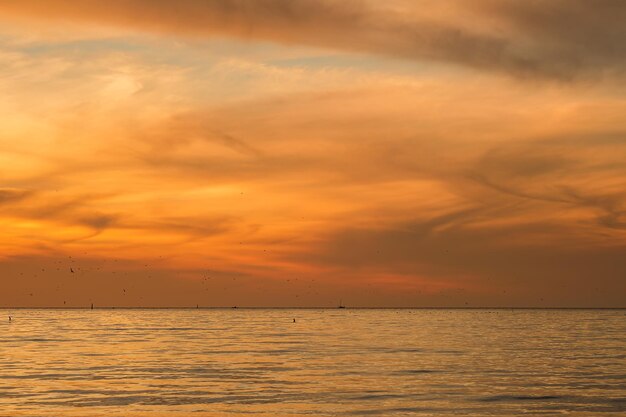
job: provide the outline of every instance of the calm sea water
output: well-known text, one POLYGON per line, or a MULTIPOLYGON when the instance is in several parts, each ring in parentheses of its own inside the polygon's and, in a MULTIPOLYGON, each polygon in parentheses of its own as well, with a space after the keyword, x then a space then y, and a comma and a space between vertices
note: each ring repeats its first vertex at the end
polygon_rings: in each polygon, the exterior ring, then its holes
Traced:
POLYGON ((237 415, 288 416, 414 415, 419 416, 518 416, 523 415, 626 416, 626 310, 246 310, 199 310, 15 310, 12 324, 5 318, 0 329, 0 416, 233 416, 237 415))

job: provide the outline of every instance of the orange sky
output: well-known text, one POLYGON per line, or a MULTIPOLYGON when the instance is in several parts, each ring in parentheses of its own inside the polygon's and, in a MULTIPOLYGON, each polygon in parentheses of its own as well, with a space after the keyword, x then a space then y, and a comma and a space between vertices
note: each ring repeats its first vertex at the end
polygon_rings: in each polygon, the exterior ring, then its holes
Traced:
POLYGON ((513 306, 626 307, 626 5, 620 0, 533 0, 363 1, 313 0, 127 0, 121 1, 19 0, 0 3, 0 306, 230 306, 335 306, 341 299, 350 306, 513 306))

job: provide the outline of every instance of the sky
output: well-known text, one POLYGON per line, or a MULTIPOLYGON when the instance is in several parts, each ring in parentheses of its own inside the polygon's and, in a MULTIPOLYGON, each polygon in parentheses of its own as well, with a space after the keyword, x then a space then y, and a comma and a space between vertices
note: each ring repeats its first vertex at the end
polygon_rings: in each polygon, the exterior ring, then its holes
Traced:
POLYGON ((391 0, 387 1, 351 0, 1 0, 0 11, 0 306, 141 306, 145 307, 234 306, 332 307, 341 303, 351 307, 626 307, 626 24, 626 3, 622 0, 391 0))

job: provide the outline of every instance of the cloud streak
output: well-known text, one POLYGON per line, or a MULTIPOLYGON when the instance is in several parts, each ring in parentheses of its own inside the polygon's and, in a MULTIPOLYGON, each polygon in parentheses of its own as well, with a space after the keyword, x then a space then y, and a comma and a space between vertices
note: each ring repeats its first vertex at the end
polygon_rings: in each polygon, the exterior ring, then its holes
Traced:
POLYGON ((601 0, 592 4, 583 0, 565 1, 538 0, 525 2, 480 0, 472 2, 451 1, 447 3, 453 12, 438 13, 436 2, 425 0, 418 2, 397 2, 402 8, 381 7, 365 1, 303 0, 183 0, 175 2, 156 0, 127 0, 105 3, 94 0, 76 2, 68 0, 26 0, 5 2, 0 7, 0 14, 104 24, 191 37, 229 36, 250 41, 271 41, 289 45, 306 45, 377 54, 412 60, 434 60, 508 73, 518 76, 560 79, 572 79, 585 74, 622 73, 626 62, 626 34, 623 28, 626 6, 618 0, 601 0))

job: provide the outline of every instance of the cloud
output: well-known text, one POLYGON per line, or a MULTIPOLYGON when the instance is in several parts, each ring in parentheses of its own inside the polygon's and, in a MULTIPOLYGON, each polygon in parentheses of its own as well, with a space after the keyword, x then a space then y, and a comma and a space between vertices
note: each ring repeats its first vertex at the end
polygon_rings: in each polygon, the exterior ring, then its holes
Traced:
MULTIPOLYGON (((626 245, 598 248, 578 244, 576 235, 569 226, 538 221, 525 224, 476 229, 469 225, 478 218, 490 215, 490 210, 477 211, 473 210, 453 213, 454 221, 446 222, 448 227, 438 230, 433 229, 430 221, 416 219, 410 223, 398 224, 392 227, 348 228, 332 232, 312 251, 292 255, 297 261, 324 265, 336 274, 354 275, 354 271, 369 271, 368 275, 357 272, 356 287, 363 286, 371 275, 403 277, 411 286, 414 300, 423 299, 417 291, 430 292, 440 284, 444 284, 444 288, 462 290, 447 297, 446 304, 460 305, 469 300, 471 304, 494 305, 540 305, 539 298, 544 299, 552 306, 595 306, 600 305, 623 306, 626 301, 623 294, 626 289, 623 279, 626 269, 626 261, 623 256, 626 245), (556 242, 550 237, 561 236, 556 242)), ((435 218, 436 224, 444 219, 435 218)))
MULTIPOLYGON (((534 40, 552 35, 521 29, 531 23, 497 17, 496 22, 506 22, 501 31, 477 24, 489 16, 509 15, 486 1, 434 12, 430 20, 411 2, 403 15, 391 6, 378 14, 363 3, 292 3, 285 7, 329 7, 316 17, 295 15, 293 25, 285 10, 243 15, 251 25, 248 39, 321 46, 379 54, 364 60, 302 54, 302 49, 271 48, 271 57, 251 46, 239 60, 203 50, 195 43, 170 42, 162 37, 105 39, 56 47, 54 41, 12 46, 2 71, 4 96, 0 103, 7 120, 0 128, 2 183, 0 190, 0 251, 4 258, 13 255, 33 256, 5 269, 10 277, 30 263, 47 262, 42 255, 88 253, 97 261, 118 257, 141 265, 160 256, 171 262, 156 269, 168 277, 151 296, 154 304, 196 305, 197 283, 189 284, 210 266, 229 278, 228 285, 214 285, 216 303, 224 290, 233 304, 240 294, 264 304, 289 304, 297 295, 309 305, 336 304, 340 294, 351 293, 351 305, 460 305, 469 300, 484 304, 538 305, 539 294, 549 294, 552 305, 622 305, 625 231, 626 187, 624 103, 619 85, 610 82, 534 84, 506 77, 456 71, 415 71, 415 66, 383 63, 385 55, 414 59, 437 58, 425 52, 397 54, 408 43, 398 37, 421 27, 398 31, 401 23, 428 20, 426 27, 461 27, 463 32, 524 43, 524 53, 553 50, 567 37, 559 35, 537 47, 534 40), (354 9, 357 17, 320 21, 322 14, 349 15, 354 9), (370 42, 349 44, 349 38, 378 37, 370 42), (139 92, 124 88, 135 84, 150 87, 139 92), (246 275, 245 285, 235 285, 233 278, 246 275), (285 280, 297 278, 299 282, 286 289, 285 280), (460 23, 467 14, 484 17, 460 23), (306 288, 315 279, 320 293, 306 288), (56 63, 55 71, 40 71, 56 63), (281 20, 270 29, 270 19, 281 20), (588 301, 578 295, 594 294, 588 301)), ((180 14, 168 13, 174 3, 154 2, 148 13, 164 13, 132 23, 121 11, 142 2, 78 2, 50 11, 82 22, 114 24, 188 37, 243 36, 242 24, 222 23, 228 16, 240 23, 243 4, 252 9, 271 3, 236 3, 210 27, 202 27, 204 8, 188 18, 190 2, 176 3, 180 14), (190 24, 180 30, 171 23, 177 19, 190 24)), ((66 279, 55 274, 37 276, 33 265, 33 286, 66 279)), ((105 288, 113 275, 97 273, 97 288, 105 288)), ((31 12, 62 3, 31 2, 31 12)), ((149 270, 136 277, 149 288, 149 270)), ((28 291, 21 289, 15 294, 28 303, 28 291)), ((559 75, 598 70, 590 66, 559 75)), ((124 299, 116 292, 106 299, 116 302, 124 299)), ((491 63, 485 68, 510 70, 491 63)), ((208 11, 218 3, 203 2, 208 11)))
MULTIPOLYGON (((212 120, 206 118, 206 115, 201 112, 189 112, 182 114, 178 114, 159 127, 158 132, 159 138, 172 146, 184 144, 195 139, 219 143, 235 152, 248 157, 258 157, 262 154, 260 150, 252 146, 242 139, 220 130, 212 126, 212 120)), ((146 139, 153 144, 157 138, 151 136, 146 139)))
POLYGON ((21 200, 29 196, 31 192, 27 190, 16 189, 10 188, 0 188, 0 205, 10 204, 21 200))
POLYGON ((117 217, 110 215, 95 214, 79 219, 80 223, 87 225, 97 230, 101 230, 111 226, 115 223, 117 217))
MULTIPOLYGON (((626 167, 618 161, 626 155, 626 142, 614 140, 616 134, 612 132, 598 132, 583 139, 576 136, 564 135, 560 137, 537 139, 503 145, 487 150, 468 170, 467 178, 494 192, 500 196, 542 204, 560 209, 591 209, 599 226, 613 228, 623 228, 626 211, 626 191, 624 191, 624 182, 626 178, 626 167)), ((625 131, 619 136, 626 137, 625 131)))
POLYGON ((475 2, 450 1, 448 12, 442 13, 436 2, 425 0, 418 2, 396 2, 401 8, 374 6, 371 2, 352 0, 303 0, 295 2, 288 0, 181 0, 174 3, 163 0, 129 0, 105 3, 94 0, 76 2, 68 0, 25 0, 2 3, 0 13, 7 15, 17 14, 44 19, 55 19, 117 25, 133 29, 153 31, 191 37, 229 36, 247 40, 272 41, 288 45, 309 45, 382 55, 412 60, 434 60, 454 63, 475 68, 499 71, 519 76, 566 79, 588 74, 623 72, 626 61, 626 33, 623 28, 626 6, 618 0, 602 0, 591 3, 583 0, 567 1, 538 0, 525 2, 480 0, 475 2))

